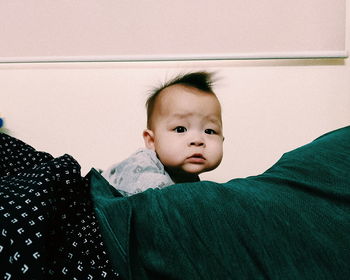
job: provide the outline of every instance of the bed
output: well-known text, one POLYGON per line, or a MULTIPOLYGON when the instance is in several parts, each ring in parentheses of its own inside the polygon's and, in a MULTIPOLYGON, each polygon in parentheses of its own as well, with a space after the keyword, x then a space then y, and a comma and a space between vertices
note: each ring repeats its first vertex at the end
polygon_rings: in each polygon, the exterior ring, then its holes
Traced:
POLYGON ((328 133, 299 148, 284 154, 277 163, 260 175, 234 179, 222 184, 206 181, 188 184, 177 184, 161 190, 154 189, 129 197, 124 197, 108 184, 96 169, 92 169, 85 177, 81 176, 79 164, 70 154, 55 158, 46 152, 38 151, 26 143, 5 134, 0 134, 0 278, 5 279, 350 279, 350 130, 349 126, 328 133))

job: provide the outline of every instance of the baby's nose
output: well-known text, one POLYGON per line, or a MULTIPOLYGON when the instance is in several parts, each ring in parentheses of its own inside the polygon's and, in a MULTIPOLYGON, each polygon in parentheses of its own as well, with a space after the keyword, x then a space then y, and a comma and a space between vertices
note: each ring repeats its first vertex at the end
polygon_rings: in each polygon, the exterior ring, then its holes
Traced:
POLYGON ((204 142, 203 141, 195 140, 197 141, 193 141, 189 144, 192 146, 203 146, 204 144, 204 142))
POLYGON ((205 144, 203 137, 200 135, 195 135, 190 139, 189 144, 191 146, 204 146, 205 144))

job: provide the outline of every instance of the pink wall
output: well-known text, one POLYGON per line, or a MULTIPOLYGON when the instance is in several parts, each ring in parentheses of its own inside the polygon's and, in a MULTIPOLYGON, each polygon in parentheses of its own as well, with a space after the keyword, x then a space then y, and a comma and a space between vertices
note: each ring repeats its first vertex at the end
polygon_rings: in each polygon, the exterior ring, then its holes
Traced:
MULTIPOLYGON (((29 143, 38 149, 57 155, 68 153, 74 156, 82 166, 84 174, 92 167, 103 169, 114 163, 123 159, 143 144, 141 134, 145 126, 144 102, 149 88, 179 72, 190 70, 201 70, 218 71, 221 79, 215 88, 223 106, 225 142, 225 154, 221 166, 216 170, 203 175, 201 178, 223 182, 236 177, 243 177, 260 173, 270 167, 283 153, 306 143, 326 132, 350 124, 350 70, 349 59, 338 59, 308 60, 301 60, 225 61, 104 63, 44 63, 22 64, 0 64, 0 114, 11 134, 29 143)), ((349 22, 347 22, 346 42, 349 46, 349 22)), ((349 18, 349 6, 346 14, 349 18)))
POLYGON ((161 58, 168 57, 184 57, 188 58, 205 57, 270 57, 343 56, 345 48, 345 0, 255 0, 245 1, 223 0, 202 1, 172 0, 141 0, 97 1, 93 0, 75 1, 41 1, 39 5, 35 0, 12 0, 0 2, 0 17, 7 27, 0 30, 0 37, 4 44, 0 44, 0 61, 23 60, 116 60, 161 58))

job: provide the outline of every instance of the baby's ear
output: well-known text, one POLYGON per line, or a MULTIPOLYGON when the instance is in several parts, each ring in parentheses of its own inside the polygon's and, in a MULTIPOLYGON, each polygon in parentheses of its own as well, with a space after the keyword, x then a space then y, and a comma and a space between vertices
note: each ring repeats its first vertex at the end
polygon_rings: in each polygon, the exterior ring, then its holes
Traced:
POLYGON ((145 129, 143 132, 144 144, 145 142, 145 147, 154 151, 155 151, 154 139, 154 135, 153 131, 149 129, 145 129))

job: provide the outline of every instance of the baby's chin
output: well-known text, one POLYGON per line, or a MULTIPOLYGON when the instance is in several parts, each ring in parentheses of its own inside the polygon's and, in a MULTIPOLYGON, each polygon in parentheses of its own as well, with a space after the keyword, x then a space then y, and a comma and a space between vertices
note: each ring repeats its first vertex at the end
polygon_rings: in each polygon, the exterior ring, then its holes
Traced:
POLYGON ((167 171, 172 179, 175 183, 188 182, 195 182, 199 180, 198 175, 203 172, 196 170, 190 170, 178 168, 166 168, 167 171))
POLYGON ((181 169, 182 173, 187 174, 189 175, 187 176, 197 176, 201 174, 202 173, 206 172, 207 170, 200 168, 202 169, 198 168, 188 168, 184 169, 181 169))
POLYGON ((182 171, 189 174, 195 175, 197 176, 201 174, 212 170, 216 168, 217 167, 211 167, 195 166, 190 166, 192 167, 183 168, 182 171))

